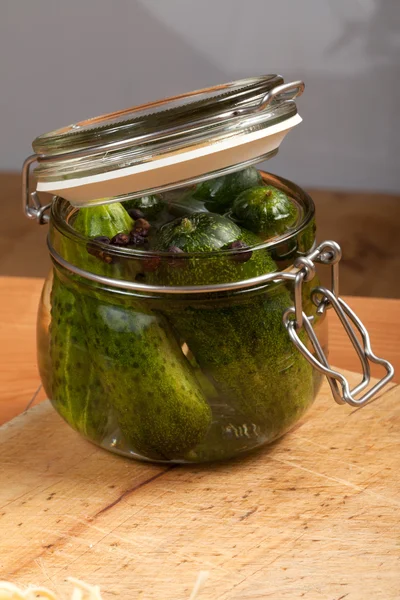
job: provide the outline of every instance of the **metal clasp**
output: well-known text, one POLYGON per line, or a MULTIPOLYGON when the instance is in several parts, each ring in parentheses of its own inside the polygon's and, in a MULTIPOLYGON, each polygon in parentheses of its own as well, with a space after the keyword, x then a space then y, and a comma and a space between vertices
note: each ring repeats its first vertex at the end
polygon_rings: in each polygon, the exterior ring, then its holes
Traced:
POLYGON ((310 363, 315 368, 327 377, 335 401, 339 404, 346 403, 355 407, 363 406, 372 398, 393 378, 394 368, 389 362, 376 356, 372 351, 368 333, 362 322, 344 301, 339 296, 339 272, 338 268, 341 257, 341 250, 339 245, 332 241, 325 241, 307 256, 298 258, 294 265, 299 268, 294 281, 294 306, 286 311, 283 318, 285 326, 291 339, 297 348, 310 363), (362 381, 352 389, 344 376, 330 366, 312 326, 312 319, 303 312, 302 301, 302 288, 303 282, 311 280, 315 274, 315 262, 331 266, 331 290, 320 286, 311 291, 312 302, 317 306, 317 313, 321 314, 330 308, 334 309, 342 324, 360 360, 362 369, 362 381), (370 384, 370 363, 375 363, 384 367, 387 374, 362 396, 355 397, 370 384), (299 332, 303 327, 315 352, 315 356, 300 339, 299 332), (356 331, 361 335, 362 344, 357 337, 356 331))
POLYGON ((265 95, 258 106, 256 110, 260 111, 264 109, 275 99, 280 96, 288 98, 291 100, 301 95, 304 91, 305 86, 303 81, 299 80, 300 81, 296 81, 276 86, 265 95))
POLYGON ((279 97, 281 97, 285 100, 292 100, 301 95, 304 91, 305 85, 303 81, 299 80, 292 82, 286 83, 276 86, 264 95, 257 105, 248 107, 239 108, 234 110, 234 114, 237 116, 260 112, 265 109, 275 100, 279 97))
POLYGON ((30 219, 35 219, 40 224, 46 224, 49 220, 49 215, 45 213, 50 209, 51 203, 44 205, 42 205, 40 200, 36 191, 30 193, 29 188, 30 167, 37 159, 37 155, 30 155, 24 162, 22 170, 22 199, 24 214, 30 219))

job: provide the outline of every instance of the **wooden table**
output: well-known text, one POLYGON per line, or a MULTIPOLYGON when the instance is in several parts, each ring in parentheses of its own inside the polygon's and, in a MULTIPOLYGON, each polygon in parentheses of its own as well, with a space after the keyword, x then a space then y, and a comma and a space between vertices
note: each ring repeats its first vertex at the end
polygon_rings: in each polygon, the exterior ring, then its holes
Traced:
MULTIPOLYGON (((391 600, 400 598, 399 492, 400 488, 400 397, 398 385, 392 384, 377 401, 360 410, 335 405, 326 384, 310 412, 294 430, 277 443, 245 459, 211 466, 176 467, 135 463, 94 448, 66 426, 46 401, 3 426, 0 432, 1 471, 0 512, 0 576, 20 584, 41 584, 65 594, 68 588, 65 578, 71 575, 101 585, 105 599, 187 600, 198 571, 209 570, 209 579, 198 600, 294 599, 323 600, 391 600)), ((38 382, 34 364, 34 317, 41 281, 10 279, 1 281, 1 297, 6 299, 2 315, 1 378, 4 386, 0 396, 3 418, 21 411, 32 396, 38 382)), ((399 301, 350 299, 350 303, 368 325, 374 347, 394 362, 399 362, 399 301)), ((346 360, 344 339, 333 324, 332 353, 334 363, 346 360)))

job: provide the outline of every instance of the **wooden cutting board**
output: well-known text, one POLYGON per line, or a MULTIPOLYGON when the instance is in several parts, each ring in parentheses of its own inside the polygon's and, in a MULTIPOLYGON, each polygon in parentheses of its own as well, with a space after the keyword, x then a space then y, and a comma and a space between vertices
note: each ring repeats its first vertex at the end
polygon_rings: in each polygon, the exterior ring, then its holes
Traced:
POLYGON ((0 428, 1 475, 0 502, 0 577, 22 584, 42 584, 64 595, 70 589, 65 577, 73 576, 101 586, 104 599, 187 600, 199 570, 209 571, 209 578, 198 600, 296 599, 327 600, 400 599, 400 388, 394 385, 376 401, 360 410, 335 405, 325 385, 312 410, 297 428, 279 442, 247 458, 211 466, 169 467, 138 463, 112 455, 86 442, 64 424, 46 401, 0 428))

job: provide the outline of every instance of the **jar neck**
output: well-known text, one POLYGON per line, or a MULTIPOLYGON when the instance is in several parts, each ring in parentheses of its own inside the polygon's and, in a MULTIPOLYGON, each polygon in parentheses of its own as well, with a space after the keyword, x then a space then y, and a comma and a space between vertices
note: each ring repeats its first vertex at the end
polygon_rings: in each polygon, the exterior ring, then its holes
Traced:
POLYGON ((173 253, 121 248, 103 244, 84 237, 74 230, 71 223, 77 210, 59 196, 53 200, 49 237, 49 247, 54 261, 66 274, 70 273, 82 279, 86 279, 94 284, 132 292, 146 293, 196 293, 225 293, 229 293, 271 283, 274 279, 274 273, 289 273, 296 259, 308 253, 315 243, 315 208, 311 197, 294 183, 270 174, 262 173, 264 182, 281 190, 296 202, 300 210, 300 216, 296 227, 283 235, 251 247, 246 260, 246 253, 233 249, 210 252, 184 253, 177 255, 173 253), (188 287, 195 289, 187 292, 188 287))

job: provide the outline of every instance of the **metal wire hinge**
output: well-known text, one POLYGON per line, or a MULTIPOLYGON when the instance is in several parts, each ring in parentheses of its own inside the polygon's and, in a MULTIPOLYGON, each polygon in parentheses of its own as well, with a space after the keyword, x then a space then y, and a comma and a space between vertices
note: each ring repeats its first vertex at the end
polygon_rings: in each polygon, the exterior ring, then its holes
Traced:
POLYGON ((332 241, 325 241, 309 254, 296 260, 295 266, 299 268, 294 281, 294 306, 286 311, 283 318, 285 326, 291 339, 297 348, 310 363, 316 369, 327 377, 335 401, 339 404, 346 403, 355 407, 363 406, 370 400, 393 378, 394 368, 389 362, 376 356, 372 351, 368 333, 362 322, 344 301, 339 296, 339 262, 341 258, 341 250, 339 245, 332 241), (312 318, 307 317, 303 310, 302 304, 303 282, 310 281, 315 275, 315 262, 331 266, 331 289, 319 286, 312 290, 311 295, 312 301, 317 307, 317 313, 321 314, 330 308, 334 309, 360 359, 362 370, 362 381, 351 390, 348 381, 342 374, 331 368, 312 326, 312 318), (370 363, 380 364, 386 371, 386 375, 361 396, 360 392, 366 388, 370 382, 370 363), (314 353, 310 351, 300 338, 299 333, 303 328, 311 343, 314 353), (361 344, 357 336, 356 332, 360 334, 361 344))
POLYGON ((35 219, 40 224, 46 224, 49 220, 49 216, 46 212, 51 208, 51 203, 44 205, 42 205, 36 191, 31 193, 29 191, 29 181, 30 167, 37 159, 37 155, 30 155, 24 162, 22 172, 23 185, 22 186, 22 199, 24 214, 30 219, 35 219))

